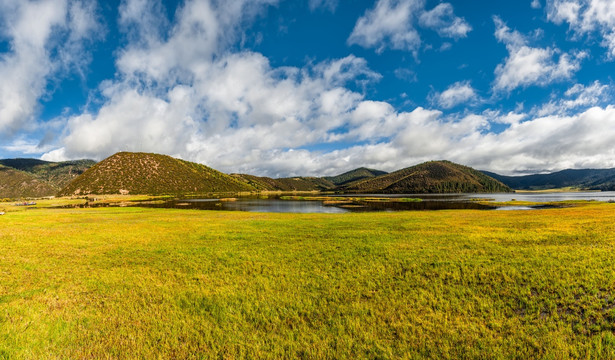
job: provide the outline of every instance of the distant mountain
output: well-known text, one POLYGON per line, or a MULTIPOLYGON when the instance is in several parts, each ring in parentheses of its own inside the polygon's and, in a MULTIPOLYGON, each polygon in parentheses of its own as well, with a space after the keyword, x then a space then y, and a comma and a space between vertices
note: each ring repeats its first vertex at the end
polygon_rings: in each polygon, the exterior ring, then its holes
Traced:
POLYGON ((336 188, 335 184, 331 183, 331 182, 324 178, 314 177, 293 177, 289 178, 282 178, 276 179, 282 186, 287 188, 292 191, 319 191, 332 190, 336 188))
POLYGON ((340 186, 347 185, 352 182, 385 174, 387 172, 365 168, 359 168, 336 176, 326 177, 299 177, 277 178, 261 177, 245 174, 233 174, 231 175, 239 179, 261 191, 329 191, 337 189, 340 186))
POLYGON ((55 195, 56 192, 63 188, 74 179, 96 163, 94 160, 79 160, 59 162, 52 162, 35 159, 30 159, 19 158, 15 159, 6 159, 0 160, 0 164, 8 167, 26 172, 32 175, 37 179, 46 183, 54 190, 49 193, 42 196, 55 195))
POLYGON ((582 189, 609 191, 615 191, 615 169, 581 169, 577 170, 569 169, 547 174, 538 174, 522 176, 505 176, 490 172, 482 171, 487 175, 492 177, 498 180, 514 189, 523 190, 540 190, 570 187, 582 189))
POLYGON ((8 198, 12 199, 16 198, 35 197, 43 197, 55 194, 56 190, 47 183, 37 178, 33 175, 29 173, 12 168, 0 165, 0 198, 8 198))
POLYGON ((151 195, 220 192, 254 191, 255 188, 235 178, 203 165, 174 158, 169 156, 149 153, 142 153, 120 152, 96 164, 74 180, 59 193, 63 196, 85 194, 147 194, 151 195))
POLYGON ((322 178, 325 179, 337 186, 343 186, 353 182, 369 178, 373 178, 379 176, 387 174, 387 172, 362 167, 344 173, 336 176, 322 178))
POLYGON ((362 180, 351 184, 343 189, 350 192, 377 193, 450 193, 479 192, 509 192, 513 190, 498 181, 474 169, 447 161, 431 161, 376 177, 362 180))
MULTIPOLYGON (((336 176, 322 177, 292 177, 276 179, 243 174, 227 175, 204 165, 181 160, 160 154, 120 152, 96 164, 92 159, 56 163, 33 159, 10 159, 0 160, 0 198, 35 197, 54 195, 65 196, 85 194, 199 194, 215 192, 268 191, 331 191, 377 193, 437 193, 460 192, 494 192, 511 191, 509 187, 490 177, 471 168, 445 161, 431 161, 391 173, 367 168, 359 168, 336 176)), ((599 170, 595 173, 588 171, 582 178, 594 188, 607 190, 615 187, 615 169, 609 173, 599 170)), ((519 188, 527 185, 521 177, 503 177, 493 173, 497 177, 519 188)), ((568 186, 552 181, 554 187, 568 186)))
POLYGON ((253 187, 259 191, 315 191, 332 190, 337 186, 324 178, 312 177, 301 177, 281 178, 275 179, 267 177, 261 177, 245 174, 231 174, 236 178, 253 187))

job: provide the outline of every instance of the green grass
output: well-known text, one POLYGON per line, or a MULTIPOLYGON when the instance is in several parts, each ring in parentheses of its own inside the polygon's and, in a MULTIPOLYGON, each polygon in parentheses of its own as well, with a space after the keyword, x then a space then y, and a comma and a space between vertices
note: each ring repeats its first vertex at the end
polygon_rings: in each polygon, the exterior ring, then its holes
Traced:
POLYGON ((0 218, 0 359, 129 358, 156 359, 183 358, 396 358, 615 359, 615 204, 591 204, 578 207, 535 211, 452 211, 349 214, 269 214, 128 208, 76 209, 41 209, 9 212, 0 218))

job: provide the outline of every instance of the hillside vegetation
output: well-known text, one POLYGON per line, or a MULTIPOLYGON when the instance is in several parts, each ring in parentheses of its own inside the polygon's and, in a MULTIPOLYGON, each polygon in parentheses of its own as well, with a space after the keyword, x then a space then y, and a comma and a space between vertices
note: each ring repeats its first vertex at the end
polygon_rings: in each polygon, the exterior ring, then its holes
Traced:
POLYGON ((215 192, 268 191, 336 191, 384 193, 436 193, 459 192, 490 192, 511 191, 508 187, 484 174, 473 169, 446 161, 434 161, 418 165, 391 173, 367 168, 358 168, 336 176, 324 177, 302 177, 274 178, 240 174, 227 175, 204 165, 185 161, 160 154, 120 152, 97 164, 91 160, 68 161, 56 163, 33 159, 12 159, 0 160, 0 165, 4 165, 15 171, 4 173, 3 197, 33 197, 54 195, 67 196, 85 194, 116 194, 120 193, 152 195, 165 194, 198 194, 215 192))
POLYGON ((375 193, 454 193, 479 192, 509 192, 513 190, 498 181, 474 169, 447 161, 431 161, 380 176, 353 183, 343 189, 352 192, 375 193))
POLYGON ((3 169, 0 175, 0 198, 13 198, 53 196, 75 178, 81 174, 90 167, 96 163, 91 160, 82 160, 59 162, 51 162, 34 159, 27 159, 19 158, 17 159, 4 159, 0 160, 0 165, 3 169))
POLYGON ((319 191, 332 190, 337 186, 324 178, 312 177, 301 177, 279 178, 261 177, 245 174, 233 174, 234 177, 253 187, 259 191, 319 191))
POLYGON ((253 191, 255 188, 235 178, 203 165, 178 159, 164 155, 145 153, 120 152, 106 159, 95 165, 74 180, 59 193, 64 196, 84 194, 116 194, 120 193, 157 195, 166 194, 182 194, 216 192, 228 192, 253 191))
POLYGON ((350 183, 369 178, 373 178, 379 176, 387 174, 387 172, 362 167, 344 173, 336 176, 328 177, 323 177, 332 183, 337 186, 341 186, 346 185, 350 183))
POLYGON ((522 176, 505 176, 490 172, 484 171, 482 172, 488 175, 515 189, 522 190, 541 190, 571 187, 580 189, 610 191, 615 191, 615 169, 570 169, 547 174, 538 174, 522 176))
POLYGON ((33 175, 26 172, 0 165, 0 199, 5 198, 13 199, 15 198, 40 197, 49 196, 55 194, 56 190, 47 183, 38 179, 33 175))

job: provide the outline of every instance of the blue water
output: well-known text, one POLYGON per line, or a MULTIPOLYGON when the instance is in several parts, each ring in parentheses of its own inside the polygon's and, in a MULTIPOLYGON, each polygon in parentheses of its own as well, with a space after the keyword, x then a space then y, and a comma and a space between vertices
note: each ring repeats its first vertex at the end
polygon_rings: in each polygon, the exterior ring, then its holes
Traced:
POLYGON ((397 194, 393 195, 367 194, 330 195, 336 197, 390 197, 421 198, 421 202, 359 202, 352 204, 325 204, 321 201, 309 201, 281 200, 274 197, 264 198, 252 197, 238 198, 234 201, 222 201, 218 199, 189 199, 168 201, 162 204, 140 205, 139 206, 209 210, 287 213, 336 213, 359 212, 399 211, 469 209, 482 210, 536 210, 544 207, 521 206, 507 207, 499 207, 480 204, 471 199, 488 199, 498 202, 503 202, 516 200, 520 201, 541 202, 553 202, 571 200, 615 201, 615 192, 583 192, 561 193, 519 193, 467 194, 397 194))

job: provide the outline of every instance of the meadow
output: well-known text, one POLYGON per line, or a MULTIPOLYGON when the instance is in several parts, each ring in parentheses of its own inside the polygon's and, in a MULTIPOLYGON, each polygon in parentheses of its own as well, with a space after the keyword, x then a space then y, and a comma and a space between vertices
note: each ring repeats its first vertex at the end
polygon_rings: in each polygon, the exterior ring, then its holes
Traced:
POLYGON ((46 209, 27 210, 11 208, 0 219, 0 359, 134 359, 334 358, 405 359, 483 358, 512 359, 615 359, 615 204, 591 203, 566 208, 530 211, 450 211, 349 214, 277 214, 132 208, 46 209))

